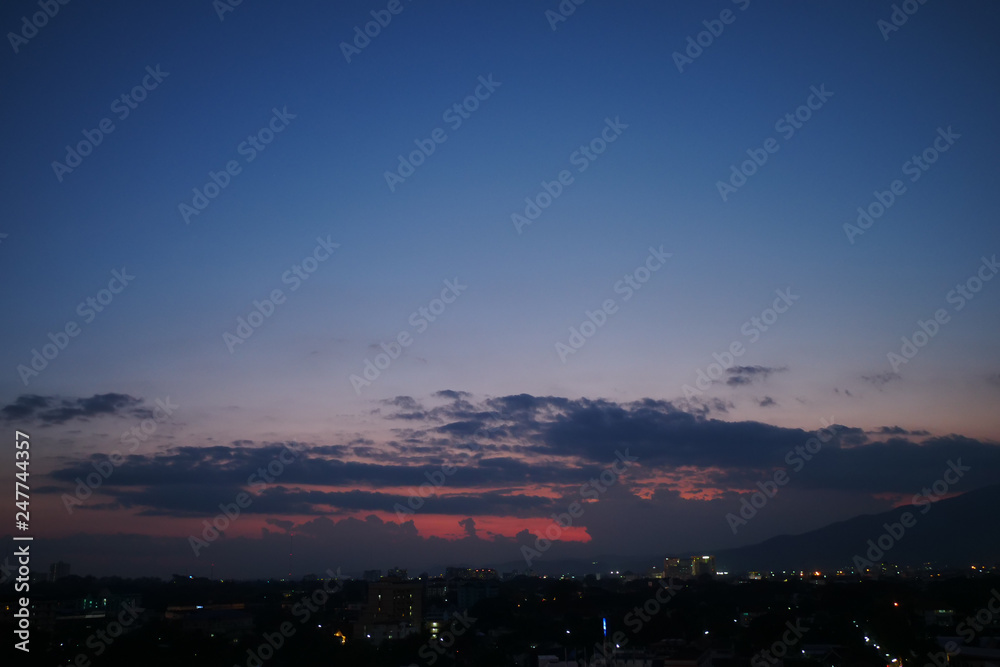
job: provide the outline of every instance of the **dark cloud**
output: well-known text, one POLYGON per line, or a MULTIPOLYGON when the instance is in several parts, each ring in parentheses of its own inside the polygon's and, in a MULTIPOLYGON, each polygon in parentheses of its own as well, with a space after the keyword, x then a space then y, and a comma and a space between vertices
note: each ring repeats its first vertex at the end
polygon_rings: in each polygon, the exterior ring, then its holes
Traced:
POLYGON ((862 376, 863 380, 871 384, 881 390, 885 385, 895 381, 901 380, 901 376, 894 372, 884 372, 873 375, 868 375, 862 376))
POLYGON ((883 435, 899 435, 922 436, 931 435, 927 430, 908 430, 898 426, 883 426, 871 432, 874 434, 883 435))
POLYGON ((754 366, 736 366, 726 369, 729 376, 726 383, 730 386, 742 386, 751 384, 756 381, 764 381, 773 373, 786 371, 788 367, 768 367, 756 365, 754 366))
MULTIPOLYGON (((303 490, 280 485, 270 486, 257 492, 237 487, 208 487, 204 485, 180 484, 169 486, 152 486, 144 488, 103 487, 101 492, 114 500, 114 506, 137 509, 141 516, 209 517, 220 513, 220 505, 232 504, 240 493, 248 492, 252 501, 241 510, 241 514, 275 516, 325 516, 361 511, 381 511, 393 513, 402 508, 407 514, 418 511, 422 514, 533 517, 544 517, 560 508, 553 498, 496 491, 421 496, 415 484, 411 495, 395 494, 363 490, 337 491, 303 490)), ((96 504, 82 504, 83 509, 98 509, 96 504)))
POLYGON ((10 421, 17 420, 25 420, 31 417, 35 413, 49 406, 51 399, 43 396, 35 395, 21 395, 13 403, 3 407, 0 411, 4 418, 10 421))
POLYGON ((540 435, 543 451, 567 456, 574 455, 596 462, 613 459, 616 451, 628 448, 632 455, 639 456, 645 466, 761 466, 808 439, 809 433, 800 429, 789 429, 756 422, 728 422, 700 417, 681 411, 630 404, 621 405, 603 401, 584 400, 576 402, 572 409, 548 422, 540 435))
POLYGON ((420 404, 411 396, 397 396, 390 399, 384 399, 380 401, 383 404, 397 407, 398 408, 406 410, 417 410, 421 408, 420 404))
POLYGON ((94 394, 88 398, 67 399, 53 396, 21 395, 12 403, 0 409, 0 413, 8 421, 34 422, 46 425, 65 423, 72 420, 88 420, 94 417, 110 415, 126 415, 144 419, 153 416, 152 410, 142 407, 143 400, 124 394, 116 393, 94 394))
POLYGON ((731 408, 735 406, 732 402, 717 398, 706 399, 696 398, 691 398, 679 402, 676 407, 688 413, 702 418, 707 417, 713 413, 727 414, 730 407, 731 408))
POLYGON ((456 400, 471 397, 471 393, 463 391, 447 390, 442 390, 435 393, 434 396, 443 398, 454 399, 456 400))
POLYGON ((417 411, 413 412, 398 412, 385 416, 389 419, 408 420, 425 421, 431 418, 431 416, 428 412, 422 411, 417 411))
MULTIPOLYGON (((581 484, 601 472, 602 466, 561 462, 529 462, 516 459, 497 459, 483 466, 471 462, 468 451, 449 458, 441 456, 440 449, 433 449, 435 465, 355 461, 326 457, 332 446, 310 446, 295 444, 301 450, 291 462, 280 467, 280 474, 270 476, 267 469, 283 456, 289 459, 286 447, 279 442, 257 447, 213 446, 201 447, 183 446, 156 453, 129 456, 103 484, 103 488, 127 487, 144 488, 192 485, 196 487, 227 489, 221 495, 232 495, 231 489, 263 484, 268 478, 275 480, 269 484, 294 484, 334 487, 361 485, 400 487, 416 487, 428 481, 428 476, 440 475, 442 466, 447 463, 458 469, 450 476, 449 484, 466 487, 483 487, 499 484, 581 484)), ((69 484, 94 472, 96 467, 109 460, 103 455, 94 455, 54 470, 49 476, 56 481, 69 484)), ((136 496, 123 496, 128 501, 136 496)))
POLYGON ((294 527, 294 521, 274 518, 270 518, 265 521, 269 524, 274 525, 283 530, 288 531, 294 527))
POLYGON ((769 396, 765 396, 757 401, 760 407, 767 407, 776 406, 777 402, 773 398, 769 396))
MULTIPOLYGON (((463 396, 442 407, 430 429, 399 429, 400 439, 378 444, 359 439, 350 444, 265 443, 257 446, 179 446, 158 452, 130 455, 100 489, 115 502, 149 513, 187 515, 208 512, 248 487, 256 494, 252 513, 283 515, 316 515, 379 510, 390 512, 396 503, 406 504, 409 491, 440 475, 443 465, 454 467, 438 495, 427 498, 421 511, 449 515, 541 516, 554 509, 552 497, 525 494, 532 487, 547 486, 555 496, 570 495, 582 484, 596 477, 622 452, 638 458, 636 466, 623 480, 624 487, 690 468, 700 470, 699 483, 723 491, 749 488, 776 468, 788 468, 801 454, 806 442, 816 436, 821 424, 818 414, 816 430, 783 427, 756 421, 729 421, 713 418, 704 410, 693 413, 665 400, 647 399, 624 403, 601 399, 575 399, 518 395, 471 402, 463 396), (261 491, 262 478, 289 446, 297 453, 261 491)), ((995 479, 1000 468, 1000 445, 956 436, 915 441, 906 438, 927 433, 886 426, 873 433, 841 424, 815 457, 823 463, 807 465, 801 474, 814 488, 870 494, 914 492, 938 479, 949 457, 975 462, 981 479, 995 479), (888 438, 873 443, 872 436, 888 438)), ((70 487, 105 460, 101 455, 65 463, 50 474, 53 481, 70 487)))

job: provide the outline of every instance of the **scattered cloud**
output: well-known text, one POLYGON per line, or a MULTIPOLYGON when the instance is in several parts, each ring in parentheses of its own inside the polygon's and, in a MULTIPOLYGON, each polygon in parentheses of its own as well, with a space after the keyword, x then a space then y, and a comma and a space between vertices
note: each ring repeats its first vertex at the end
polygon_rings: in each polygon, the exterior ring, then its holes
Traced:
POLYGON ((131 416, 141 418, 151 417, 153 413, 150 409, 142 407, 143 403, 142 399, 119 393, 94 394, 88 398, 62 398, 54 396, 21 395, 12 403, 0 409, 0 413, 6 421, 33 422, 45 425, 61 424, 74 420, 86 420, 101 416, 131 416))
POLYGON ((908 430, 898 426, 881 426, 870 433, 881 435, 898 435, 921 436, 926 436, 930 435, 930 432, 925 430, 908 430))
POLYGON ((754 366, 735 366, 726 370, 730 377, 727 380, 727 385, 732 386, 738 386, 749 385, 756 381, 765 381, 770 375, 774 373, 787 371, 787 367, 768 367, 756 365, 754 366))
POLYGON ((476 527, 474 519, 470 517, 465 519, 458 522, 461 527, 465 530, 467 536, 474 538, 476 537, 476 527))
POLYGON ((887 384, 892 382, 901 380, 901 376, 894 372, 884 372, 879 374, 862 376, 863 380, 871 384, 880 390, 887 384))

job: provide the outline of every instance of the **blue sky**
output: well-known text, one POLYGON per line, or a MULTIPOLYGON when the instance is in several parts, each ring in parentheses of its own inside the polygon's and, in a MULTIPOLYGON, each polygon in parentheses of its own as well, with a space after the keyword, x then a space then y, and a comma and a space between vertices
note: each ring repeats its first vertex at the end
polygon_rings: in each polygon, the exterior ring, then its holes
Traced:
MULTIPOLYGON (((748 342, 740 326, 772 305, 776 290, 789 288, 800 298, 737 362, 764 370, 733 383, 729 372, 701 397, 720 401, 710 418, 814 431, 821 416, 864 431, 893 425, 938 436, 957 434, 996 445, 1000 281, 990 282, 959 312, 946 296, 1000 249, 993 182, 997 137, 997 7, 989 2, 927 2, 886 40, 876 22, 890 19, 891 3, 826 4, 585 2, 553 30, 545 13, 558 3, 402 3, 402 11, 348 63, 341 48, 385 3, 243 3, 221 18, 208 0, 179 6, 65 4, 34 37, 3 55, 7 212, 0 226, 0 293, 11 317, 0 350, 0 400, 10 406, 26 393, 65 402, 113 392, 147 402, 169 396, 185 408, 153 439, 158 452, 234 441, 340 443, 361 437, 380 444, 403 437, 381 402, 405 395, 423 402, 448 389, 470 392, 475 401, 520 394, 630 402, 648 398, 681 404, 684 386, 735 341, 748 342), (887 356, 941 307, 952 317, 895 377, 887 356), (277 287, 288 299, 231 355, 222 337, 277 287), (349 379, 403 330, 415 335, 413 344, 358 395, 349 379), (897 178, 907 187, 882 218, 851 243, 843 228, 897 178), (71 320, 81 333, 26 386, 17 369, 71 320), (177 209, 232 159, 242 171, 187 225, 177 209), (575 180, 520 235, 510 218, 567 168, 575 180), (107 116, 116 127, 61 183, 51 166, 107 116), (555 347, 610 297, 620 308, 564 364, 555 347), (448 136, 413 174, 391 192, 383 175, 440 127, 448 136), (781 147, 724 202, 716 184, 773 136, 781 147), (92 322, 84 323, 76 305, 97 294, 122 266, 137 277, 92 322), (613 287, 659 247, 673 255, 627 303, 613 287), (672 57, 726 9, 736 18, 680 73, 672 57), (940 127, 960 136, 915 183, 901 172, 904 163, 934 143, 940 127), (469 287, 419 334, 408 319, 454 279, 469 287), (281 277, 313 252, 319 236, 341 245, 295 292, 281 277), (148 66, 169 73, 124 120, 117 117, 111 102, 143 81, 148 66), (600 135, 608 118, 628 126, 582 173, 571 160, 575 151, 600 135), (295 116, 250 163, 237 147, 269 122, 276 108, 295 116), (774 123, 807 102, 814 86, 833 93, 791 137, 781 136, 774 123), (442 115, 475 91, 482 76, 500 84, 454 131, 442 115)), ((40 425, 53 441, 38 462, 47 471, 113 448, 121 414, 40 425)), ((38 5, 20 1, 2 9, 0 24, 13 32, 38 5)), ((115 512, 93 513, 87 531, 103 532, 115 512)), ((851 508, 874 508, 871 490, 851 508)), ((790 519, 773 532, 807 527, 790 519)), ((51 529, 66 533, 65 515, 51 529)))

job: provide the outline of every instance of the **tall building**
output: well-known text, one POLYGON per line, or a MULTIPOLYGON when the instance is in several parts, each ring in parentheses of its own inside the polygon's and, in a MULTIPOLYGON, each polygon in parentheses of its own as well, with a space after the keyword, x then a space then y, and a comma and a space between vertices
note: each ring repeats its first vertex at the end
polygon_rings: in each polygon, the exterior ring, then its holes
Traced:
POLYGON ((697 577, 703 574, 716 575, 715 556, 697 556, 692 559, 692 572, 693 576, 697 577))
POLYGON ((664 578, 689 579, 693 576, 692 571, 692 562, 690 558, 672 557, 666 557, 664 560, 664 578))
POLYGON ((70 575, 70 564, 60 561, 50 564, 49 581, 53 582, 70 575))
POLYGON ((704 556, 684 557, 666 557, 664 560, 664 578, 691 579, 699 576, 703 574, 716 575, 715 557, 710 555, 702 555, 704 556))
POLYGON ((403 581, 386 579, 368 585, 368 600, 355 627, 355 638, 371 640, 375 645, 386 639, 399 639, 420 632, 423 624, 423 584, 403 581))

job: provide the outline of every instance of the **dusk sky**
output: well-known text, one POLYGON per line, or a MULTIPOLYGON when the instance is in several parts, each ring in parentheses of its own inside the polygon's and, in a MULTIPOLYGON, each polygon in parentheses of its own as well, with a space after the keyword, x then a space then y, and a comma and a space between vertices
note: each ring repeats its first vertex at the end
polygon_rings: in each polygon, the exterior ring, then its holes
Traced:
MULTIPOLYGON (((40 5, 18 0, 2 8, 5 214, 0 222, 0 293, 7 316, 0 348, 0 425, 31 435, 32 529, 39 559, 68 561, 74 573, 286 575, 289 532, 295 535, 293 572, 522 562, 522 550, 576 502, 583 512, 540 559, 654 556, 740 546, 908 503, 958 459, 972 469, 948 496, 1000 482, 1000 239, 996 182, 1000 127, 1000 6, 987 0, 910 2, 895 17, 892 3, 636 2, 241 2, 64 4, 37 29, 30 22, 40 5), (727 517, 780 468, 790 479, 753 519, 734 530, 727 517), (243 492, 251 501, 220 537, 196 553, 189 540, 243 492), (832 423, 834 435, 802 466, 788 455, 832 423), (428 478, 444 479, 413 514, 394 511, 428 478), (607 488, 585 487, 627 451, 632 460, 607 488), (272 482, 251 483, 251 474, 284 459, 272 482)), ((14 451, 8 446, 0 470, 13 485, 14 451)))

